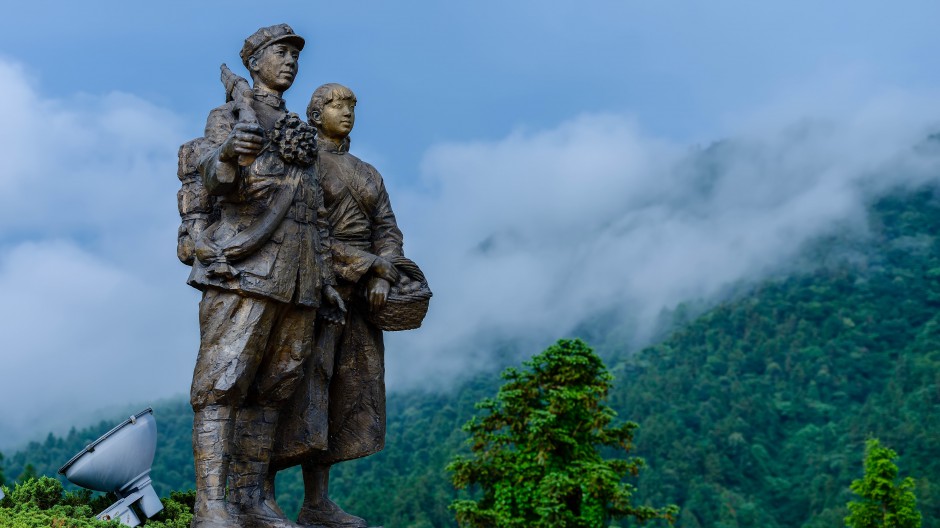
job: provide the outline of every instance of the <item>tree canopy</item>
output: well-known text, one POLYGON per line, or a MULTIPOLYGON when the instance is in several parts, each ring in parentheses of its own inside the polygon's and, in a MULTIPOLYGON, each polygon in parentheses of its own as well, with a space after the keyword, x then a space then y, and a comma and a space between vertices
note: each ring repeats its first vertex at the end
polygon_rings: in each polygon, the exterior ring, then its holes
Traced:
POLYGON ((644 462, 637 457, 605 459, 599 450, 601 446, 614 447, 622 453, 630 452, 635 424, 631 422, 613 425, 616 414, 605 402, 613 378, 601 360, 582 340, 561 340, 524 364, 524 369, 508 368, 501 376, 506 381, 495 398, 486 398, 476 406, 486 414, 471 419, 464 428, 471 436, 471 457, 458 456, 450 466, 455 486, 462 489, 478 486, 482 492, 480 499, 457 499, 452 505, 461 526, 478 527, 604 527, 611 518, 631 517, 640 520, 663 519, 671 522, 677 510, 673 507, 657 508, 632 505, 633 486, 622 481, 625 476, 637 476, 644 462))
POLYGON ((862 479, 854 480, 849 488, 860 497, 848 504, 850 515, 844 520, 849 528, 920 528, 922 519, 919 511, 916 506, 916 498, 913 490, 915 486, 914 479, 907 477, 897 484, 898 468, 893 461, 897 458, 896 452, 881 445, 878 439, 871 439, 866 444, 865 473, 862 479))

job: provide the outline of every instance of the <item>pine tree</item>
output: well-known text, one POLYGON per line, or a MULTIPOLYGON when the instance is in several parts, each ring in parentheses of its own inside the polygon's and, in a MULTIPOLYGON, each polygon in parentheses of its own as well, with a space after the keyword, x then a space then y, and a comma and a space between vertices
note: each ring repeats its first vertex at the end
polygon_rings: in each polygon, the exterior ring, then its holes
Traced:
POLYGON ((463 429, 471 434, 472 458, 458 457, 448 466, 457 489, 479 487, 483 497, 477 500, 456 500, 451 506, 462 527, 539 528, 557 527, 590 528, 606 526, 611 519, 629 517, 639 520, 664 519, 672 523, 677 507, 656 508, 632 505, 630 500, 634 487, 621 481, 627 475, 636 476, 644 464, 640 458, 604 459, 597 448, 604 446, 613 447, 625 453, 630 451, 636 423, 629 422, 616 426, 612 425, 616 413, 604 403, 611 385, 612 377, 598 356, 581 340, 562 340, 524 364, 523 370, 509 368, 501 374, 506 381, 494 399, 485 399, 476 406, 487 414, 471 419, 463 429))
POLYGON ((914 482, 910 477, 903 479, 899 484, 895 484, 898 474, 898 469, 894 462, 897 457, 896 452, 886 447, 882 447, 877 439, 871 439, 866 444, 865 474, 863 478, 852 482, 850 489, 862 499, 848 503, 850 515, 844 519, 848 528, 921 528, 921 515, 916 506, 916 498, 913 492, 914 482))
POLYGON ((21 483, 31 479, 35 479, 39 477, 38 476, 35 467, 31 463, 27 463, 24 468, 21 474, 17 478, 16 480, 21 483))

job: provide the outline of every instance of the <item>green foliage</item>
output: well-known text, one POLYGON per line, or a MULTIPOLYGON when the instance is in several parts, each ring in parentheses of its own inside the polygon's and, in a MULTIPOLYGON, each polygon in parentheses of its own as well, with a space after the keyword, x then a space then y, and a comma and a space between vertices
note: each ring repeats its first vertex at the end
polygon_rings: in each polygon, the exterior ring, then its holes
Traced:
POLYGON ((117 522, 102 522, 94 519, 94 512, 88 503, 90 494, 86 493, 64 493, 62 485, 58 480, 47 477, 30 478, 16 485, 13 491, 0 504, 0 528, 97 528, 122 526, 117 522))
POLYGON ((673 519, 677 508, 636 507, 631 504, 632 486, 621 481, 624 476, 637 476, 644 462, 637 458, 606 460, 601 455, 598 446, 616 447, 620 452, 630 452, 635 423, 629 422, 617 426, 611 425, 616 413, 604 403, 613 379, 598 356, 582 340, 562 340, 524 364, 524 370, 509 368, 501 376, 506 381, 494 399, 486 399, 476 406, 487 414, 471 419, 464 429, 471 434, 472 457, 458 456, 447 468, 453 472, 453 482, 458 489, 480 486, 483 498, 457 500, 452 505, 460 526, 485 527, 554 527, 589 528, 605 526, 611 518, 631 517, 640 520, 673 519))
MULTIPOLYGON (((114 528, 122 526, 118 521, 98 521, 94 516, 114 501, 114 497, 94 497, 86 489, 72 493, 64 491, 62 484, 56 479, 47 477, 29 479, 16 485, 15 489, 0 503, 0 528, 114 528)), ((165 509, 145 523, 148 528, 189 528, 192 518, 194 492, 179 493, 175 492, 168 498, 161 499, 165 509)))
POLYGON ((15 503, 32 505, 41 510, 46 510, 59 503, 62 499, 64 491, 62 485, 58 480, 47 477, 31 478, 16 486, 11 496, 12 501, 15 503))
POLYGON ((17 478, 17 481, 22 482, 27 480, 37 478, 37 473, 35 467, 31 464, 26 464, 22 471, 17 478))
POLYGON ((940 270, 940 244, 940 203, 932 189, 889 197, 873 204, 866 239, 835 237, 809 249, 812 260, 831 263, 821 269, 761 284, 754 291, 720 305, 674 333, 670 338, 615 367, 624 376, 610 396, 614 409, 627 409, 644 424, 636 437, 636 450, 654 469, 640 475, 637 498, 654 503, 675 502, 683 509, 677 525, 692 527, 828 527, 842 525, 851 496, 850 487, 867 438, 877 437, 907 454, 902 462, 919 470, 915 483, 925 527, 940 528, 940 390, 940 270))
POLYGON ((881 446, 877 439, 872 439, 866 443, 865 473, 863 479, 853 480, 850 489, 862 499, 848 503, 849 516, 844 519, 848 528, 920 528, 922 519, 916 505, 916 498, 913 490, 915 486, 914 480, 908 477, 896 484, 898 469, 894 462, 898 455, 893 450, 881 446))
POLYGON ((169 497, 161 499, 164 509, 146 523, 146 528, 189 528, 193 517, 193 512, 195 500, 195 490, 191 490, 184 492, 172 491, 169 497))

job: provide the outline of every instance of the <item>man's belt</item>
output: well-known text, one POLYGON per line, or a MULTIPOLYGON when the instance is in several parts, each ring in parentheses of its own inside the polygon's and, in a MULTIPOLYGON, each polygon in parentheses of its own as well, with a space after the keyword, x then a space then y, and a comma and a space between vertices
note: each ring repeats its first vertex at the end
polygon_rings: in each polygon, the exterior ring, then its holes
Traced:
POLYGON ((288 211, 286 217, 293 220, 296 222, 304 224, 313 224, 316 220, 316 209, 308 206, 307 204, 302 202, 293 204, 288 211))

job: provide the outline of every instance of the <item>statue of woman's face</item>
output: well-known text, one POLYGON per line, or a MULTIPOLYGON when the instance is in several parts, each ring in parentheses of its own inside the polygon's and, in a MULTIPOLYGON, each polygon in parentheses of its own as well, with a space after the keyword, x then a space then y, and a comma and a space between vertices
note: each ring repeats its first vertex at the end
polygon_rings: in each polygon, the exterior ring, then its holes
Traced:
POLYGON ((317 126, 321 135, 334 140, 341 140, 348 136, 353 128, 355 120, 355 109, 356 101, 352 99, 347 99, 334 99, 325 105, 319 115, 319 120, 314 120, 317 126))

